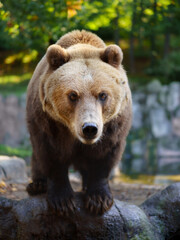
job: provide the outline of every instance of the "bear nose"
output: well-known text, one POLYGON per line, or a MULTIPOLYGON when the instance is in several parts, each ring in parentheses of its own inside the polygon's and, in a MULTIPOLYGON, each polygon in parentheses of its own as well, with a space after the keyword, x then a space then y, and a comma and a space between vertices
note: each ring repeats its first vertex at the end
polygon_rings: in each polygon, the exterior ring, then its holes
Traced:
POLYGON ((85 137, 90 139, 94 138, 98 131, 97 125, 94 123, 86 123, 82 126, 82 130, 85 137))

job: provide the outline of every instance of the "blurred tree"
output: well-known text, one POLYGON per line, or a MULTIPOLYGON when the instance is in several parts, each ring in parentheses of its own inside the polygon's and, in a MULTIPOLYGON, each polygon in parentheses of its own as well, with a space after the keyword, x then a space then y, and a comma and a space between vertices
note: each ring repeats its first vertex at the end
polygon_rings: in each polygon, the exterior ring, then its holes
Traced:
POLYGON ((136 69, 136 62, 137 56, 142 57, 144 56, 151 60, 151 73, 153 73, 153 67, 158 64, 159 59, 166 58, 171 51, 179 49, 180 17, 180 1, 178 0, 98 0, 43 0, 0 0, 0 47, 5 49, 14 47, 20 49, 37 49, 38 52, 43 51, 50 44, 54 43, 60 36, 73 29, 86 29, 95 32, 105 40, 109 40, 121 45, 125 48, 130 47, 129 52, 129 62, 130 70, 133 74, 136 69))
POLYGON ((68 23, 68 16, 71 16, 74 9, 76 9, 81 1, 70 1, 61 0, 63 1, 55 0, 36 0, 32 1, 28 0, 18 0, 20 1, 12 0, 1 0, 2 7, 0 8, 8 14, 8 20, 6 25, 6 29, 11 37, 16 40, 20 48, 34 48, 39 50, 44 49, 47 45, 56 41, 58 37, 67 32, 69 28, 68 23))
POLYGON ((174 1, 170 0, 168 4, 162 6, 162 33, 164 33, 164 58, 168 57, 170 51, 170 47, 171 37, 173 34, 180 34, 180 30, 179 26, 180 22, 180 10, 178 1, 174 1))
POLYGON ((132 9, 131 25, 130 36, 130 69, 131 73, 134 73, 135 71, 134 54, 134 38, 135 28, 136 20, 137 4, 137 0, 133 0, 132 9))
POLYGON ((9 36, 7 32, 5 30, 8 23, 9 25, 8 21, 9 19, 8 12, 7 12, 1 7, 3 6, 1 2, 0 3, 0 49, 2 50, 6 49, 10 49, 12 46, 12 42, 8 41, 9 40, 9 36))

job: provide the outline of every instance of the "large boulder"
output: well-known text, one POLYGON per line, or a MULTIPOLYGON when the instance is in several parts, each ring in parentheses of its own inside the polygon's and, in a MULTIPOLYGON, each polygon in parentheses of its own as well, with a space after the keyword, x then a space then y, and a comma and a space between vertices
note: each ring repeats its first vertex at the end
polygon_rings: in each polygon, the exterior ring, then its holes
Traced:
POLYGON ((83 207, 83 193, 76 193, 76 199, 77 209, 76 213, 69 216, 64 217, 50 211, 48 208, 46 200, 44 196, 34 197, 17 201, 4 198, 0 198, 0 239, 10 240, 14 239, 21 240, 29 240, 33 239, 44 240, 66 239, 81 240, 85 239, 90 240, 100 239, 105 240, 158 240, 179 239, 180 225, 180 183, 173 184, 145 201, 142 205, 138 206, 115 200, 111 209, 102 216, 94 216, 85 211, 83 207))
POLYGON ((4 180, 15 183, 27 183, 28 181, 28 179, 26 171, 26 164, 24 160, 20 158, 13 156, 15 157, 4 156, 0 156, 0 180, 4 180))

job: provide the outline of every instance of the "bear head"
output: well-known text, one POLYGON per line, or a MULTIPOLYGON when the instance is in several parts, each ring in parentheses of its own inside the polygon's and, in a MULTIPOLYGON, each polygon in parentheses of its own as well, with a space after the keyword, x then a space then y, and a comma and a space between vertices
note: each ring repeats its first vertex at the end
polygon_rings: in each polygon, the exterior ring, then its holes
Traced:
POLYGON ((121 49, 116 45, 111 45, 104 48, 97 48, 94 46, 87 44, 78 44, 71 46, 67 49, 63 48, 57 44, 53 44, 47 49, 46 56, 48 66, 47 69, 41 77, 39 92, 43 110, 47 112, 53 119, 66 125, 74 137, 78 139, 85 144, 92 144, 98 141, 103 135, 103 126, 123 112, 130 98, 130 93, 126 74, 121 64, 123 56, 121 49))

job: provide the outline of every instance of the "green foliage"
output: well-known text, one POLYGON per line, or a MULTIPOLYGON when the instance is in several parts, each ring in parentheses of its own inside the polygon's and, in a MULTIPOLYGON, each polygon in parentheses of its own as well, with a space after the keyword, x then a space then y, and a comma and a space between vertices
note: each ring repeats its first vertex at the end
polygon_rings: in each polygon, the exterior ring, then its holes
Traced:
POLYGON ((150 75, 156 75, 161 76, 167 81, 165 82, 179 81, 180 71, 180 51, 172 51, 167 57, 163 59, 158 61, 156 66, 151 67, 147 68, 146 73, 150 75))
MULTIPOLYGON (((124 55, 130 57, 130 63, 126 62, 127 65, 130 65, 130 72, 140 71, 137 65, 139 61, 144 62, 144 58, 150 67, 147 73, 153 72, 161 75, 161 68, 165 65, 161 64, 161 58, 166 63, 165 59, 169 56, 168 60, 175 60, 174 56, 168 55, 172 51, 177 51, 180 49, 178 36, 180 32, 180 6, 179 1, 171 0, 104 0, 103 1, 97 0, 88 1, 86 0, 31 0, 0 0, 0 49, 14 49, 18 50, 29 49, 35 49, 40 53, 44 52, 48 45, 53 43, 61 36, 67 32, 74 29, 86 29, 95 32, 103 39, 113 41, 123 47, 126 41, 126 48, 130 47, 129 54, 124 55), (154 70, 157 65, 160 70, 154 70)), ((167 79, 170 75, 174 80, 179 72, 174 61, 165 74, 167 79), (174 69, 176 73, 172 76, 174 69)))
POLYGON ((31 149, 23 148, 24 147, 12 148, 12 147, 0 144, 0 155, 16 156, 24 158, 27 157, 31 156, 31 149))
POLYGON ((22 0, 17 1, 13 0, 4 0, 6 1, 1 1, 2 5, 3 3, 1 11, 5 11, 7 15, 6 18, 6 30, 14 41, 17 43, 17 47, 21 48, 21 49, 29 47, 30 48, 39 50, 43 49, 48 45, 50 41, 54 41, 58 38, 57 34, 60 35, 67 31, 66 29, 67 23, 67 8, 66 1, 62 1, 54 0, 53 1, 45 0, 36 1, 22 0))
POLYGON ((25 73, 27 74, 15 75, 8 75, 0 76, 0 94, 5 95, 7 95, 13 93, 17 95, 21 95, 22 94, 26 91, 27 87, 27 85, 31 77, 31 73, 25 73))

